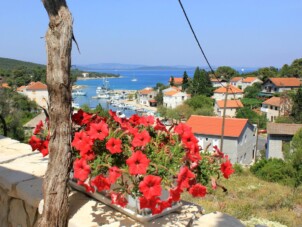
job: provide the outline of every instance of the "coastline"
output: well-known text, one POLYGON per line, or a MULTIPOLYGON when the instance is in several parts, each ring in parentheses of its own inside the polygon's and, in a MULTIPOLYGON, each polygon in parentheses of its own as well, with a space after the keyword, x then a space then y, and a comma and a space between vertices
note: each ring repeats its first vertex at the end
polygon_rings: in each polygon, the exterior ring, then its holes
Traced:
POLYGON ((114 77, 86 77, 88 78, 84 77, 77 77, 77 80, 85 80, 100 79, 105 79, 103 78, 112 79, 116 79, 121 78, 121 76, 118 76, 114 77))

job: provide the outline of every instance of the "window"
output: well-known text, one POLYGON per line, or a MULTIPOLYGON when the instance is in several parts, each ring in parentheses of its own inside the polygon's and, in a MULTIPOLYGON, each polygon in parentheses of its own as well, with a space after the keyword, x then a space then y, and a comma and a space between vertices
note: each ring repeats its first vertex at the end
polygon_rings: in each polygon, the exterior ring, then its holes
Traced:
POLYGON ((274 91, 277 91, 277 88, 274 88, 274 91))
POLYGON ((273 109, 273 106, 270 106, 270 109, 273 109))
POLYGON ((278 107, 275 107, 275 110, 278 110, 278 107))
POLYGON ((208 140, 208 138, 204 138, 206 139, 207 142, 208 140))
POLYGON ((184 98, 186 97, 182 96, 182 100, 184 100, 184 98))
POLYGON ((149 98, 152 98, 152 95, 150 95, 149 98))

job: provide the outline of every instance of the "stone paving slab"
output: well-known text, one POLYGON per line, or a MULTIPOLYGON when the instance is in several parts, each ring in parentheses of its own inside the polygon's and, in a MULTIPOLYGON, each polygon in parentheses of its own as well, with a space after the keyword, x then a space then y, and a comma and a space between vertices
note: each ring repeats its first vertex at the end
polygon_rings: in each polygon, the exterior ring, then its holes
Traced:
POLYGON ((212 227, 242 227, 246 226, 244 225, 237 219, 233 217, 223 213, 219 212, 214 212, 201 216, 198 220, 194 221, 194 222, 192 226, 195 227, 201 226, 212 227))
POLYGON ((13 197, 16 190, 14 190, 17 184, 25 181, 43 177, 45 173, 47 166, 48 158, 43 158, 41 154, 37 153, 29 156, 22 157, 8 163, 0 164, 0 183, 3 188, 11 192, 13 197))
POLYGON ((110 207, 103 204, 90 198, 79 192, 74 192, 70 197, 70 214, 69 227, 80 227, 84 226, 88 227, 103 226, 136 226, 153 227, 157 226, 172 227, 177 227, 175 226, 184 227, 188 225, 195 214, 199 213, 201 208, 199 206, 188 203, 184 204, 179 212, 171 213, 163 217, 161 217, 146 223, 139 223, 138 221, 134 220, 115 210, 110 207))
POLYGON ((38 207, 40 202, 43 198, 42 187, 43 179, 41 178, 35 178, 35 179, 22 182, 16 185, 16 197, 25 201, 27 201, 25 202, 33 207, 38 207))

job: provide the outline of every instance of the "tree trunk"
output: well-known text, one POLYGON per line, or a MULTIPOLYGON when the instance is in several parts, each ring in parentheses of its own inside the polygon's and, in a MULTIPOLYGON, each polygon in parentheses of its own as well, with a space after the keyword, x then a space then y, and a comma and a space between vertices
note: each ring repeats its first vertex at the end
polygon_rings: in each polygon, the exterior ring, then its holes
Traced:
POLYGON ((42 0, 49 17, 49 27, 46 34, 47 64, 47 78, 46 78, 50 100, 48 112, 49 112, 49 129, 50 133, 49 152, 49 161, 48 166, 44 180, 43 187, 44 204, 42 217, 39 221, 39 226, 48 226, 52 227, 63 226, 67 226, 68 222, 68 213, 69 209, 68 198, 69 190, 67 186, 71 164, 71 83, 70 75, 72 40, 73 35, 72 26, 72 17, 65 0, 42 0))

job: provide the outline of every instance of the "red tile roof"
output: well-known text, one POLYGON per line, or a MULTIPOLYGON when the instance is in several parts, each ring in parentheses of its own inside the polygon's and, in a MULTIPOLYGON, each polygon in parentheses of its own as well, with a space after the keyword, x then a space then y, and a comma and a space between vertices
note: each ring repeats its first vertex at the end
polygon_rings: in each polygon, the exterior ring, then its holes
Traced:
POLYGON ((274 106, 275 106, 279 107, 281 103, 281 98, 279 97, 271 97, 271 98, 263 102, 263 104, 274 106))
POLYGON ((139 94, 144 95, 149 94, 154 91, 153 90, 152 88, 146 88, 144 89, 139 91, 139 94))
POLYGON ((41 82, 31 82, 26 88, 26 90, 47 90, 47 85, 46 85, 41 82))
MULTIPOLYGON (((181 85, 183 82, 183 78, 178 78, 174 77, 174 84, 181 85)), ((172 80, 171 76, 169 82, 173 81, 172 80)))
POLYGON ((243 79, 242 77, 234 77, 229 81, 233 82, 237 82, 243 79))
POLYGON ((180 91, 172 90, 170 91, 169 91, 163 94, 166 96, 172 96, 178 93, 180 91))
POLYGON ((297 78, 270 78, 267 80, 269 80, 278 87, 299 87, 301 85, 301 81, 297 78))
MULTIPOLYGON (((222 117, 214 117, 204 116, 192 115, 187 122, 187 126, 188 124, 192 129, 193 133, 201 134, 206 135, 212 135, 221 136, 222 121, 222 117)), ((225 118, 225 125, 224 136, 229 137, 239 137, 241 134, 248 121, 248 119, 231 118, 225 118)))
POLYGON ((21 86, 16 89, 16 90, 22 92, 26 89, 26 86, 21 86))
MULTIPOLYGON (((244 92, 240 89, 232 85, 229 85, 228 93, 234 93, 232 94, 237 93, 242 93, 244 92)), ((221 87, 217 89, 213 92, 216 93, 226 93, 226 89, 225 87, 221 87)))
MULTIPOLYGON (((239 100, 227 100, 226 107, 227 108, 239 108, 243 107, 243 105, 241 101, 239 100)), ((224 106, 224 100, 220 100, 216 101, 216 102, 219 108, 223 108, 224 106)))
POLYGON ((7 88, 12 88, 7 84, 9 83, 2 83, 2 85, 0 87, 7 88))
POLYGON ((250 83, 257 79, 257 77, 247 77, 245 78, 244 78, 242 82, 245 83, 250 83))

